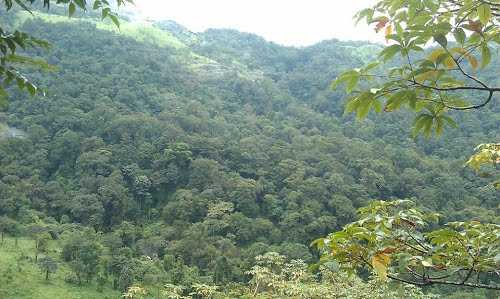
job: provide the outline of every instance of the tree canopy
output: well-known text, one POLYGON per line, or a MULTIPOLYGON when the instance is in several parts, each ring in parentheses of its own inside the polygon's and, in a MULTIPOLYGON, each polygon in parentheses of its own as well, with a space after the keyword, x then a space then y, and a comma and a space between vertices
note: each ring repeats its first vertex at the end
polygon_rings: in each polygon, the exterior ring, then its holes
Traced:
MULTIPOLYGON (((348 276, 349 266, 330 260, 319 267, 317 250, 309 243, 360 219, 356 211, 378 199, 408 198, 416 205, 388 208, 382 219, 399 216, 393 212, 413 207, 425 217, 429 213, 440 213, 439 223, 429 221, 410 232, 436 248, 428 233, 442 229, 442 224, 479 221, 481 231, 489 223, 498 223, 498 194, 491 184, 496 148, 485 145, 477 149, 469 167, 462 167, 476 145, 496 138, 498 106, 490 105, 466 113, 450 112, 461 130, 445 130, 441 138, 426 141, 410 138, 407 114, 369 114, 361 124, 350 114, 343 115, 345 92, 330 90, 331 79, 376 55, 377 45, 333 40, 302 48, 284 47, 254 35, 230 30, 214 29, 196 34, 172 22, 141 24, 121 20, 120 30, 113 24, 85 14, 67 18, 67 6, 59 10, 53 5, 50 11, 39 7, 31 14, 23 10, 0 11, 3 26, 49 41, 52 51, 26 50, 25 55, 45 60, 62 71, 46 74, 32 69, 29 80, 48 89, 47 95, 30 97, 14 88, 9 89, 9 110, 0 114, 0 232, 4 240, 0 246, 0 298, 72 298, 159 297, 266 298, 350 295, 359 298, 372 296, 389 298, 414 297, 484 297, 495 290, 458 288, 450 284, 428 283, 429 289, 380 278, 366 267, 352 265, 357 275, 348 276)), ((447 269, 426 269, 425 274, 455 273, 442 281, 461 282, 467 272, 457 269, 458 261, 443 262, 431 251, 418 253, 401 246, 411 256, 431 257, 434 267, 443 263, 447 269)), ((466 283, 492 284, 491 260, 484 261, 481 252, 480 265, 462 264, 475 274, 466 283)), ((386 273, 419 284, 426 280, 398 270, 399 260, 393 251, 386 273)), ((372 264, 372 255, 386 248, 371 244, 369 248, 361 250, 372 264)), ((477 77, 496 78, 496 68, 483 68, 477 77)), ((417 260, 407 265, 419 275, 423 274, 417 260)), ((378 269, 385 265, 385 255, 375 259, 378 269)), ((399 237, 387 232, 383 245, 399 237)), ((449 227, 459 234, 474 227, 449 227)), ((472 234, 460 239, 476 243, 472 234)), ((498 56, 492 55, 492 65, 498 64, 498 56)), ((372 227, 376 217, 362 225, 372 227)), ((451 249, 437 248, 449 256, 451 249)))
MULTIPOLYGON (((43 70, 52 70, 55 68, 48 64, 45 60, 36 58, 26 55, 24 51, 35 48, 48 49, 51 43, 25 32, 17 30, 12 31, 0 25, 0 108, 5 108, 7 104, 8 91, 5 89, 13 85, 34 95, 42 91, 28 79, 29 76, 23 71, 28 67, 43 70)), ((32 6, 41 6, 49 11, 51 5, 63 6, 67 8, 67 12, 69 17, 73 16, 78 8, 83 11, 91 10, 99 11, 102 19, 110 19, 117 27, 120 24, 118 14, 112 10, 112 6, 108 0, 96 0, 91 4, 84 0, 58 0, 54 1, 48 0, 4 0, 2 4, 4 9, 8 12, 17 8, 32 13, 32 6)), ((133 0, 117 0, 112 3, 118 7, 123 6, 128 3, 133 3, 133 0)))

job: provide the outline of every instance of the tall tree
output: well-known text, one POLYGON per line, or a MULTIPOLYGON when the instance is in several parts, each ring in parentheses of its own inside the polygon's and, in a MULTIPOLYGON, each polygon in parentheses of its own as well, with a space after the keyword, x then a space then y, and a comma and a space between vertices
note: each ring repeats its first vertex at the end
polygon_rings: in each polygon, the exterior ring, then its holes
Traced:
POLYGON ((49 280, 49 276, 51 273, 55 273, 57 271, 58 265, 56 260, 52 258, 47 256, 42 258, 38 261, 38 264, 41 270, 45 275, 45 280, 49 280))

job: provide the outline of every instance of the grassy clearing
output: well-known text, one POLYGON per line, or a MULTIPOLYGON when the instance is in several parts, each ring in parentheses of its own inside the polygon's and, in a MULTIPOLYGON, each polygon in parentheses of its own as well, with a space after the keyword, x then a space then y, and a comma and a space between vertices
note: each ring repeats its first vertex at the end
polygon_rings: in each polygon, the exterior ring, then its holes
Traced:
POLYGON ((77 24, 80 22, 89 22, 95 25, 97 29, 107 31, 133 39, 141 43, 148 44, 159 47, 164 47, 178 50, 172 54, 179 63, 184 65, 194 72, 201 73, 207 73, 207 76, 223 75, 228 72, 237 71, 238 75, 249 80, 256 80, 262 78, 262 73, 249 71, 245 65, 234 60, 230 67, 221 65, 220 63, 209 58, 195 53, 186 45, 169 32, 156 27, 146 22, 129 22, 121 19, 120 29, 118 28, 108 20, 101 20, 88 17, 86 18, 80 18, 76 17, 70 18, 66 16, 43 13, 35 10, 32 15, 26 12, 18 12, 16 15, 16 27, 21 26, 23 23, 32 18, 39 18, 48 23, 68 23, 77 24))
MULTIPOLYGON (((0 299, 26 299, 30 298, 43 299, 108 299, 122 298, 119 292, 112 290, 110 285, 106 286, 102 292, 98 292, 95 284, 79 286, 66 283, 64 279, 70 274, 69 269, 62 263, 58 263, 58 268, 57 272, 51 275, 49 281, 46 281, 38 266, 34 262, 34 241, 27 239, 19 239, 17 248, 14 239, 10 238, 6 238, 2 246, 0 246, 0 299)), ((60 255, 60 250, 57 246, 56 241, 52 243, 48 254, 57 259, 60 255)))
POLYGON ((187 46, 167 31, 155 27, 147 23, 141 22, 129 22, 122 20, 121 23, 120 28, 118 28, 108 20, 103 21, 90 18, 71 18, 70 17, 44 13, 36 11, 31 15, 26 12, 18 12, 16 16, 17 23, 16 26, 19 26, 27 20, 34 17, 39 18, 49 23, 68 23, 89 22, 95 24, 98 29, 113 32, 136 40, 143 43, 149 43, 161 47, 169 47, 179 49, 187 48, 187 46))

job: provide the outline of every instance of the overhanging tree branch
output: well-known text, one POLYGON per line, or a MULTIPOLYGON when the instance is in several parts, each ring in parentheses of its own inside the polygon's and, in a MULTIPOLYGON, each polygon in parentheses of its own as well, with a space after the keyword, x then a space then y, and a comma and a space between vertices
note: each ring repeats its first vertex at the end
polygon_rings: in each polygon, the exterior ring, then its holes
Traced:
POLYGON ((393 274, 388 274, 387 277, 394 280, 401 282, 423 287, 421 286, 440 285, 438 284, 445 285, 450 285, 467 287, 476 288, 496 290, 500 290, 500 285, 491 285, 478 283, 460 282, 449 281, 432 279, 426 278, 428 279, 422 279, 422 281, 417 281, 405 279, 397 276, 393 274))

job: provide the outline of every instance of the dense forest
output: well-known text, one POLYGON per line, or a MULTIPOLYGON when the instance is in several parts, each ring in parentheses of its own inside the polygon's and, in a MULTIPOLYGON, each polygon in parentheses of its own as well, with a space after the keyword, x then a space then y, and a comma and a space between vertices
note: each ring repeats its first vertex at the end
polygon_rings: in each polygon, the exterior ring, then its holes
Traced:
MULTIPOLYGON (((500 108, 497 101, 481 110, 453 114, 461 126, 436 139, 412 138, 408 124, 412 119, 404 112, 370 114, 363 123, 344 113, 344 92, 330 90, 331 80, 346 69, 359 67, 376 54, 380 46, 363 42, 325 41, 309 47, 295 48, 271 43, 256 35, 218 28, 195 34, 175 22, 137 23, 123 21, 119 31, 110 24, 53 14, 0 11, 1 21, 51 42, 51 50, 31 52, 58 68, 53 72, 33 72, 32 79, 48 93, 33 97, 15 90, 0 118, 0 298, 117 298, 135 286, 147 289, 157 299, 156 291, 180 296, 187 295, 209 298, 205 293, 226 292, 227 298, 243 297, 247 287, 251 295, 257 272, 281 267, 302 273, 320 257, 309 243, 357 219, 357 209, 376 199, 410 198, 421 207, 444 214, 443 222, 473 219, 484 222, 500 223, 498 193, 485 179, 463 165, 476 144, 499 140, 500 108), (39 283, 24 287, 26 276, 39 283), (47 292, 47 282, 60 293, 47 292)), ((324 281, 343 281, 350 289, 386 298, 423 298, 432 295, 492 298, 499 294, 488 291, 469 292, 444 288, 382 290, 378 283, 367 279, 370 273, 360 273, 364 279, 320 275, 324 281)), ((494 67, 479 75, 500 86, 498 69, 494 67)), ((317 277, 302 280, 302 289, 320 289, 317 277)))

